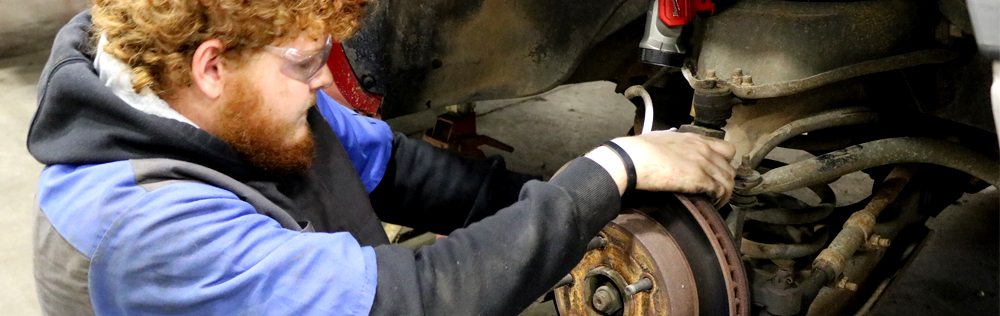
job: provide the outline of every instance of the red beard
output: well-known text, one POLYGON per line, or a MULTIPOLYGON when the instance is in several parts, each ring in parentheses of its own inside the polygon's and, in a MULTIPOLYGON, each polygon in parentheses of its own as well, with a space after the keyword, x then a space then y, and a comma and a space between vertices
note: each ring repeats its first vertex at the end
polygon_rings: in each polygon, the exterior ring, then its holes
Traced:
POLYGON ((315 158, 314 141, 311 131, 301 139, 293 139, 298 127, 296 123, 285 123, 264 112, 262 99, 247 77, 240 76, 228 82, 224 94, 224 104, 219 110, 218 137, 229 143, 242 158, 254 166, 278 175, 303 174, 307 172, 315 158))

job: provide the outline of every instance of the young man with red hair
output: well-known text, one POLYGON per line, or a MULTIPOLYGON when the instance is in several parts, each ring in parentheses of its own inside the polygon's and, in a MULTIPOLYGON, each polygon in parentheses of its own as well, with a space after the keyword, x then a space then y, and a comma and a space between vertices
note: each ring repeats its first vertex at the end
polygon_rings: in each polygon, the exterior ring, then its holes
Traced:
POLYGON ((38 109, 27 140, 31 155, 46 165, 38 184, 35 230, 35 275, 39 298, 45 315, 493 315, 517 313, 550 288, 582 258, 586 242, 620 212, 620 197, 628 188, 710 194, 726 200, 732 189, 732 147, 721 141, 669 132, 617 139, 621 154, 603 146, 573 161, 547 183, 505 170, 502 159, 471 160, 389 133, 386 125, 355 116, 329 101, 313 106, 314 96, 332 83, 325 61, 331 47, 357 29, 364 0, 97 0, 93 9, 77 16, 59 33, 41 79, 38 109), (416 251, 388 243, 379 220, 432 230, 450 237, 416 251))

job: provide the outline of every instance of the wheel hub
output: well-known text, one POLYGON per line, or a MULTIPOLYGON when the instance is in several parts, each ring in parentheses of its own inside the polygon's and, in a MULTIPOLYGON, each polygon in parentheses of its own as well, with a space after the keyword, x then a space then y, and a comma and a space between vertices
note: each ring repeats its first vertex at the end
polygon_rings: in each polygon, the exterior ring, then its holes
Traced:
POLYGON ((736 249, 720 217, 707 202, 699 198, 691 198, 670 194, 637 192, 626 204, 636 204, 624 208, 623 213, 606 226, 589 245, 589 251, 571 273, 573 280, 571 284, 556 289, 555 296, 560 315, 747 315, 749 311, 748 291, 745 273, 736 253, 736 249))

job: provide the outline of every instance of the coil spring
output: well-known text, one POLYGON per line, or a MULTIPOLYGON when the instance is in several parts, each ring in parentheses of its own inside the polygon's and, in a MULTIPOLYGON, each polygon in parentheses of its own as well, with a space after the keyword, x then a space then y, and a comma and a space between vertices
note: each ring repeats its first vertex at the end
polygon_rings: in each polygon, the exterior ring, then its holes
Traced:
MULTIPOLYGON (((825 221, 833 212, 836 206, 836 197, 830 185, 818 185, 806 188, 820 198, 818 203, 810 204, 789 194, 781 193, 770 193, 758 195, 758 205, 746 209, 743 231, 744 235, 741 242, 741 251, 744 256, 757 259, 797 259, 818 253, 828 242, 830 233, 825 221)), ((764 160, 758 169, 762 173, 769 169, 782 165, 782 163, 771 160, 764 160)))

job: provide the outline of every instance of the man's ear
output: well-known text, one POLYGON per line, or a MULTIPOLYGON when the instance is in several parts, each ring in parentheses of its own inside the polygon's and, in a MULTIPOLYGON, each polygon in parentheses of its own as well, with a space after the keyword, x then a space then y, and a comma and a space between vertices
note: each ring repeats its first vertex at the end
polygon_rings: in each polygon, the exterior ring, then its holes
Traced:
POLYGON ((224 48, 220 40, 214 39, 201 43, 193 56, 192 63, 192 75, 195 87, 211 99, 216 99, 222 95, 224 87, 224 83, 223 78, 226 74, 223 65, 222 55, 224 48))

